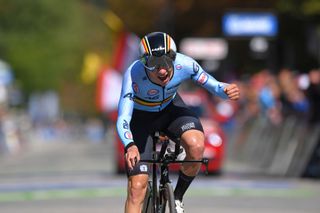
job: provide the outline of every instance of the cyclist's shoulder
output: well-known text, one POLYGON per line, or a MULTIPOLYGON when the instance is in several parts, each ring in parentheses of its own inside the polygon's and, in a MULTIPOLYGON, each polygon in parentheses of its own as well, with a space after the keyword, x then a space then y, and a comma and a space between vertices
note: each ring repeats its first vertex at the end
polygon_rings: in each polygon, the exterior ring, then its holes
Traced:
POLYGON ((175 62, 175 66, 176 70, 180 70, 187 71, 182 73, 187 74, 192 74, 192 76, 197 69, 198 71, 200 67, 196 61, 192 58, 186 55, 179 53, 177 53, 175 62))
POLYGON ((142 60, 136 60, 132 62, 128 69, 130 72, 137 72, 142 70, 143 72, 144 68, 144 67, 141 61, 142 60))
POLYGON ((140 60, 135 60, 135 61, 131 63, 131 64, 127 69, 125 75, 133 77, 134 76, 136 76, 143 75, 144 71, 144 67, 140 60))
POLYGON ((186 55, 178 52, 176 53, 176 57, 175 61, 179 63, 187 63, 194 62, 195 60, 189 56, 186 55))

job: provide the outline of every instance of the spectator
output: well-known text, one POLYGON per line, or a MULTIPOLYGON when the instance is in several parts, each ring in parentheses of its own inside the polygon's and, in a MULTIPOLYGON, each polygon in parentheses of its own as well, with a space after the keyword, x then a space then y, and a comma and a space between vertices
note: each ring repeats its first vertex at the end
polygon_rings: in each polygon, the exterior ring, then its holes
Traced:
POLYGON ((279 81, 282 91, 282 100, 284 112, 285 113, 301 115, 305 115, 308 113, 309 107, 309 103, 307 98, 301 89, 299 89, 299 88, 292 71, 288 69, 282 69, 279 74, 278 77, 279 77, 279 81))
POLYGON ((281 112, 280 93, 280 89, 279 85, 278 85, 275 77, 268 72, 264 72, 264 84, 261 89, 259 93, 259 101, 261 108, 262 113, 265 114, 272 123, 277 125, 281 123, 282 119, 281 112))
POLYGON ((314 69, 309 72, 309 78, 310 84, 307 90, 307 94, 310 102, 310 119, 309 119, 311 123, 319 123, 320 121, 320 69, 314 69))

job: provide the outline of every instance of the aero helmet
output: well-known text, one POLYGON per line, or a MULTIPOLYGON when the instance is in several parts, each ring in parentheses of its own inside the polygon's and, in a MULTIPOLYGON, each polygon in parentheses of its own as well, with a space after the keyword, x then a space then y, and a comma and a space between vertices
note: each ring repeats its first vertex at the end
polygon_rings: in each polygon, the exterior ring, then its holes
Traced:
POLYGON ((173 61, 175 60, 176 52, 176 46, 174 41, 168 34, 161 32, 155 32, 148 34, 141 39, 140 46, 140 52, 142 57, 143 63, 146 68, 151 71, 160 67, 163 67, 168 68, 173 66, 173 61))

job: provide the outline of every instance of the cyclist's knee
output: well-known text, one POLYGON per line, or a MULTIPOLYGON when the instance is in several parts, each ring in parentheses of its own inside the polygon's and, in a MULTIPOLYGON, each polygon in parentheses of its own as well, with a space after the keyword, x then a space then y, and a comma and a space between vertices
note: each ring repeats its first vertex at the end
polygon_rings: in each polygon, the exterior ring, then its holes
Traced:
POLYGON ((130 202, 135 203, 140 203, 143 201, 144 197, 147 187, 147 179, 143 178, 133 178, 130 182, 128 192, 128 197, 130 201, 130 202))
POLYGON ((196 159, 198 160, 202 158, 203 156, 204 151, 204 147, 203 144, 199 143, 196 144, 191 146, 187 152, 187 155, 192 159, 196 159))
POLYGON ((183 141, 184 147, 185 147, 187 156, 188 156, 193 159, 199 159, 203 157, 204 147, 204 136, 203 132, 196 130, 189 130, 182 134, 181 139, 183 141))

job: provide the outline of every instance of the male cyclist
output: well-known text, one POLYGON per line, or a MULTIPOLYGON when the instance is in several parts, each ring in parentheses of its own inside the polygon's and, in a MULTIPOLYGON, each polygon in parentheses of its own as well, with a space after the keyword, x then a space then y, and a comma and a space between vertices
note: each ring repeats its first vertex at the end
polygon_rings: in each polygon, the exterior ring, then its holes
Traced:
MULTIPOLYGON (((186 159, 191 160, 199 160, 203 158, 204 144, 204 135, 202 126, 198 118, 193 111, 187 107, 177 92, 178 86, 184 81, 190 79, 205 88, 210 92, 223 98, 228 98, 236 101, 239 97, 239 90, 237 85, 223 83, 218 81, 204 71, 195 60, 185 55, 176 52, 176 46, 174 41, 168 34, 160 32, 154 32, 143 37, 140 44, 141 58, 131 64, 124 75, 118 111, 117 128, 118 133, 125 147, 125 156, 128 179, 127 199, 125 205, 125 212, 130 213, 140 213, 147 187, 149 168, 147 164, 140 162, 140 159, 151 159, 151 147, 152 133, 159 131, 163 132, 173 140, 180 140, 186 152, 186 159)), ((177 213, 184 212, 182 202, 183 196, 199 170, 201 165, 200 164, 183 164, 180 169, 179 176, 174 193, 177 213)))

